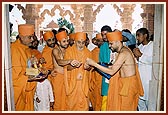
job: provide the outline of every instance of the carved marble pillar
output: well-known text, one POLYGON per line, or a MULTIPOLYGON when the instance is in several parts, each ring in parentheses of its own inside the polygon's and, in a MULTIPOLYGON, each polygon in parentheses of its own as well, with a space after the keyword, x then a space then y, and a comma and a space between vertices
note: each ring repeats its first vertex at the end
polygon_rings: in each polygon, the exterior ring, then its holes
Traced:
POLYGON ((74 11, 75 16, 74 19, 75 20, 71 20, 74 25, 75 31, 76 32, 84 31, 83 30, 83 18, 80 17, 83 17, 84 13, 83 15, 84 11, 84 10, 83 6, 85 5, 79 4, 72 4, 71 7, 74 11))
MULTIPOLYGON (((40 22, 41 20, 39 22, 39 15, 38 18, 35 19, 35 32, 38 38, 40 38, 40 29, 39 25, 41 24, 38 24, 42 22, 40 22)), ((39 14, 40 10, 41 7, 42 9, 43 5, 44 4, 35 4, 35 10, 36 14, 39 14)))
POLYGON ((23 19, 27 22, 25 23, 31 24, 35 24, 35 19, 39 18, 38 17, 38 14, 36 12, 35 4, 26 4, 26 5, 25 9, 24 7, 22 7, 19 3, 18 6, 17 6, 19 10, 22 10, 23 16, 22 15, 23 19))
POLYGON ((83 16, 84 23, 84 27, 83 28, 84 32, 88 33, 88 37, 91 38, 92 38, 93 28, 93 10, 92 6, 94 5, 91 4, 86 4, 84 7, 84 18, 83 16))
POLYGON ((37 28, 35 24, 35 21, 38 17, 38 13, 36 9, 35 4, 26 4, 26 7, 25 8, 19 4, 17 4, 18 6, 16 7, 20 10, 22 10, 23 16, 22 16, 24 20, 25 20, 27 24, 31 24, 35 25, 35 32, 37 32, 37 28))
POLYGON ((149 31, 149 33, 150 35, 154 33, 154 6, 155 8, 154 4, 143 4, 142 7, 144 11, 144 13, 141 13, 141 17, 142 17, 144 24, 143 22, 143 27, 147 28, 149 31))
POLYGON ((130 29, 128 30, 132 31, 132 23, 133 25, 132 13, 134 12, 135 4, 121 4, 121 7, 124 8, 122 14, 120 11, 119 13, 121 17, 121 19, 120 19, 122 23, 122 28, 125 29, 130 29))

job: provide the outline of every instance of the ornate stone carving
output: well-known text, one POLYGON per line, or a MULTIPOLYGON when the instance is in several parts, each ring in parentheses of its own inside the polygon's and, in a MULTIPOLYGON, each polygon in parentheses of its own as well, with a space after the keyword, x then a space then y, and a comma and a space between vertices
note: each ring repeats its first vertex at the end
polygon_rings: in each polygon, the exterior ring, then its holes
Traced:
POLYGON ((22 11, 23 15, 22 17, 25 21, 26 20, 25 16, 26 12, 26 8, 25 10, 23 6, 20 5, 22 4, 16 4, 18 9, 22 11))
POLYGON ((115 4, 113 6, 114 10, 115 8, 116 10, 118 14, 118 15, 122 16, 123 14, 123 13, 119 7, 115 4))
POLYGON ((141 16, 143 20, 143 27, 147 28, 148 29, 150 34, 153 34, 154 32, 154 6, 155 8, 154 4, 142 4, 141 7, 144 11, 144 13, 141 13, 141 16))
POLYGON ((35 19, 39 18, 38 17, 38 16, 35 9, 35 5, 33 4, 26 4, 26 5, 25 9, 22 5, 21 7, 21 4, 16 4, 18 9, 22 11, 23 15, 22 17, 26 22, 27 23, 31 24, 35 24, 35 19))
POLYGON ((63 13, 63 17, 64 17, 69 14, 70 18, 70 19, 73 23, 74 19, 74 16, 71 12, 70 10, 66 10, 64 14, 63 13))
POLYGON ((74 25, 75 29, 75 33, 77 31, 83 31, 83 27, 82 29, 83 25, 83 19, 80 17, 83 17, 84 13, 84 5, 80 4, 72 4, 71 7, 72 8, 75 15, 74 19, 72 20, 71 20, 74 25))
POLYGON ((97 9, 93 11, 93 22, 95 22, 96 18, 96 16, 101 10, 104 6, 105 5, 101 4, 97 7, 97 9))
POLYGON ((47 28, 59 28, 58 24, 57 24, 52 20, 47 26, 47 28))
MULTIPOLYGON (((45 9, 41 14, 39 14, 40 10, 43 6, 43 4, 26 4, 26 5, 25 9, 21 4, 16 4, 19 10, 21 10, 23 14, 23 19, 27 21, 25 22, 28 23, 35 24, 36 32, 38 32, 41 24, 44 21, 46 13, 52 17, 55 15, 55 11, 58 9, 60 11, 59 15, 62 17, 64 17, 68 15, 70 16, 70 21, 74 24, 75 30, 76 31, 85 31, 91 33, 93 30, 93 23, 95 22, 97 14, 99 13, 104 6, 103 4, 98 5, 96 9, 93 12, 93 5, 95 4, 68 4, 71 5, 72 11, 70 10, 65 10, 60 6, 62 5, 55 4, 51 10, 45 9)), ((116 11, 121 17, 120 21, 122 22, 122 29, 127 28, 131 30, 132 30, 132 27, 130 26, 133 23, 132 14, 136 5, 134 4, 121 4, 120 7, 115 4, 111 4, 116 10, 116 11), (121 7, 124 8, 123 11, 119 8, 121 7)), ((144 23, 144 27, 148 27, 152 28, 152 23, 154 16, 154 5, 150 4, 146 5, 142 4, 142 8, 143 8, 145 13, 141 14, 144 23)), ((57 24, 54 24, 54 28, 56 25, 57 24)), ((50 22, 53 23, 53 22, 54 21, 50 22)))
POLYGON ((88 4, 84 6, 84 17, 83 21, 84 19, 84 24, 83 29, 88 35, 89 39, 90 38, 92 37, 93 29, 93 14, 92 16, 93 12, 93 7, 92 9, 93 4, 88 4))
POLYGON ((125 29, 126 28, 130 30, 131 32, 132 30, 132 26, 129 25, 132 25, 133 21, 132 16, 133 11, 134 13, 134 9, 136 5, 134 4, 121 4, 120 7, 124 8, 123 11, 122 13, 122 11, 115 3, 113 6, 115 10, 116 8, 116 10, 119 16, 120 15, 121 16, 120 20, 122 23, 122 28, 125 29))

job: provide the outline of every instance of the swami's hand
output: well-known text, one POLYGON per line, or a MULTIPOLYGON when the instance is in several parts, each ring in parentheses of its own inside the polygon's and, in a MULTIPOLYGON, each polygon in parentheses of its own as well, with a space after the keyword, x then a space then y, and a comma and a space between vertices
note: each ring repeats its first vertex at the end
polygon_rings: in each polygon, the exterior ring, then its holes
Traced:
POLYGON ((89 58, 86 59, 86 64, 93 66, 94 66, 96 62, 93 60, 89 58))
POLYGON ((70 64, 72 67, 77 67, 77 68, 81 66, 83 64, 77 60, 72 60, 70 64))
POLYGON ((53 69, 52 71, 51 69, 51 76, 54 77, 57 75, 57 69, 53 69))

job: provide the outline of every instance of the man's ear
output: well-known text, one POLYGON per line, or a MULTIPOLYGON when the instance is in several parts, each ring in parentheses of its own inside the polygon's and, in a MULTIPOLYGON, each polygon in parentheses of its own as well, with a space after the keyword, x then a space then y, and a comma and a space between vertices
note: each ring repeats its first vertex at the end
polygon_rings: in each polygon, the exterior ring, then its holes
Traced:
POLYGON ((147 40, 147 34, 144 34, 144 36, 147 40))

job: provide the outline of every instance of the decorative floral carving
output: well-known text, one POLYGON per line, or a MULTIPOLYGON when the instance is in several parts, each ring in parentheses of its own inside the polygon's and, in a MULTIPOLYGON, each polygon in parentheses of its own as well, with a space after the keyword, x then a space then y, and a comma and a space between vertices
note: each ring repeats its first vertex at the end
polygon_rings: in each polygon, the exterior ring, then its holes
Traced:
POLYGON ((119 7, 115 4, 113 6, 114 10, 115 8, 119 16, 120 14, 120 17, 123 13, 119 7))
POLYGON ((26 22, 32 22, 30 21, 34 22, 31 20, 34 20, 38 18, 38 14, 37 16, 35 10, 35 5, 31 4, 26 4, 26 8, 25 9, 22 5, 21 7, 21 4, 16 4, 18 9, 22 11, 23 15, 22 17, 25 21, 26 19, 26 22))
POLYGON ((121 4, 120 7, 124 8, 123 11, 119 8, 119 5, 118 7, 115 3, 113 6, 115 10, 116 8, 116 10, 119 16, 120 15, 121 16, 120 20, 122 23, 122 28, 126 28, 130 30, 132 30, 132 27, 130 25, 133 23, 132 14, 136 5, 134 4, 121 4))
POLYGON ((93 23, 96 19, 96 16, 101 10, 104 6, 105 5, 101 4, 97 7, 97 9, 93 11, 93 23))
POLYGON ((74 16, 71 12, 70 10, 66 10, 64 14, 63 13, 63 17, 64 17, 69 14, 70 16, 70 20, 74 20, 74 16))
POLYGON ((20 5, 22 4, 16 4, 18 9, 22 11, 23 15, 22 17, 25 21, 26 19, 25 15, 26 13, 26 9, 22 6, 20 5))

